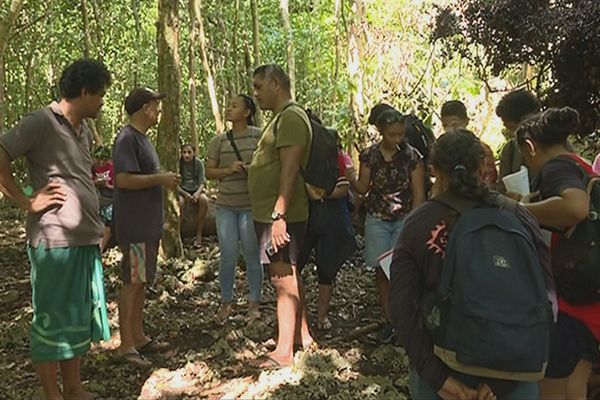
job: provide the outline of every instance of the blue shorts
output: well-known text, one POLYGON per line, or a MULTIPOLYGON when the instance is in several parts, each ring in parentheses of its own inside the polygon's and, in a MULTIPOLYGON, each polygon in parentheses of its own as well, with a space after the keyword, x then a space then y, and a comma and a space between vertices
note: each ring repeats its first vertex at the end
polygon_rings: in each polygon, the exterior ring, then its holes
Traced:
POLYGON ((367 213, 365 221, 364 235, 365 239, 365 260, 367 265, 375 267, 379 266, 378 259, 382 254, 395 247, 404 221, 404 217, 392 221, 382 220, 367 213))

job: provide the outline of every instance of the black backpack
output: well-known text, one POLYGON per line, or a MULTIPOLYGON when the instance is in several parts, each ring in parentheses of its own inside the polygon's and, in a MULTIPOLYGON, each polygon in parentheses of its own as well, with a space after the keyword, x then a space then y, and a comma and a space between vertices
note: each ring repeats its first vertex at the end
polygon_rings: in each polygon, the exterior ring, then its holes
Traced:
POLYGON ((458 214, 455 222, 449 224, 450 231, 435 302, 439 319, 432 332, 435 344, 434 353, 451 368, 464 373, 492 378, 512 377, 512 380, 537 380, 543 377, 548 357, 550 328, 552 321, 552 313, 545 285, 544 274, 532 236, 515 214, 516 202, 505 198, 499 198, 499 207, 480 205, 472 201, 446 193, 433 199, 452 208, 458 214))
POLYGON ((430 151, 432 145, 436 139, 431 129, 429 129, 414 113, 407 116, 405 123, 406 131, 406 137, 409 144, 416 149, 417 149, 426 163, 429 158, 430 151))
POLYGON ((588 217, 564 233, 552 249, 552 264, 558 293, 572 304, 587 304, 600 302, 600 177, 589 173, 579 162, 570 157, 556 157, 577 167, 583 175, 586 188, 590 199, 588 217))
MULTIPOLYGON (((337 159, 338 153, 337 140, 333 132, 325 127, 308 113, 306 114, 310 122, 312 133, 312 137, 308 162, 305 168, 302 168, 301 173, 305 183, 324 196, 328 196, 334 191, 339 175, 339 171, 337 159)), ((301 107, 294 103, 290 103, 280 112, 274 125, 275 135, 280 115, 288 108, 292 106, 301 107)))

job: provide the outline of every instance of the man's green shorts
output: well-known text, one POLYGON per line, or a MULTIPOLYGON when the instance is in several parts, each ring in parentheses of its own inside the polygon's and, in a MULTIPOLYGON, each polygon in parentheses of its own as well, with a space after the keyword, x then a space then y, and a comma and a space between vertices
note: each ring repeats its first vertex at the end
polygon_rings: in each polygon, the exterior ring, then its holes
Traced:
POLYGON ((70 359, 84 354, 89 348, 92 341, 109 340, 110 336, 105 299, 102 263, 98 245, 46 249, 42 244, 35 248, 29 245, 27 250, 31 266, 32 301, 34 314, 31 331, 31 353, 33 362, 44 362, 70 359))

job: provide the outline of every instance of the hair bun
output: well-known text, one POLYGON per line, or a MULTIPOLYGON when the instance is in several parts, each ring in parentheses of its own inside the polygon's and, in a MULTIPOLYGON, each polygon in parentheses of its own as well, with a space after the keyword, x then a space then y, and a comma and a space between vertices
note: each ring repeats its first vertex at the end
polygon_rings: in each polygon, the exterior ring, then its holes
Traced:
POLYGON ((572 132, 579 124, 579 113, 574 109, 567 106, 562 108, 551 108, 546 111, 546 119, 549 124, 557 126, 560 126, 560 129, 568 132, 572 132))
POLYGON ((573 108, 567 106, 558 110, 558 115, 560 123, 568 130, 571 131, 575 130, 579 126, 580 120, 578 111, 573 108))

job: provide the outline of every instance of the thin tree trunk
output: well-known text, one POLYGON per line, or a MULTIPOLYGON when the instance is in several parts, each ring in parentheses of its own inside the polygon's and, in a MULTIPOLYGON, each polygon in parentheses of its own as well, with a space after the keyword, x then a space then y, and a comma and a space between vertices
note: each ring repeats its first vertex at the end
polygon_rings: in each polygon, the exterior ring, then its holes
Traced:
POLYGON ((260 55, 259 36, 259 22, 258 11, 257 0, 251 0, 250 5, 251 3, 252 25, 252 38, 254 58, 254 67, 260 66, 261 61, 260 55))
POLYGON ((340 65, 341 51, 342 50, 341 45, 340 34, 341 26, 342 6, 343 8, 342 0, 335 0, 334 10, 335 26, 335 57, 334 62, 333 81, 336 86, 334 93, 333 100, 334 108, 338 101, 338 97, 337 82, 338 82, 340 65))
POLYGON ((4 20, 0 22, 0 133, 4 132, 6 125, 6 120, 7 110, 6 105, 5 78, 5 55, 11 30, 16 20, 25 0, 12 0, 7 14, 4 20))
MULTIPOLYGON (((81 8, 82 18, 83 23, 84 43, 83 54, 85 58, 89 58, 91 53, 91 40, 89 24, 89 19, 87 9, 87 5, 86 0, 81 0, 80 4, 81 8)), ((95 143, 96 146, 100 146, 104 143, 99 133, 94 120, 90 118, 86 119, 87 124, 90 128, 93 134, 95 143)))
MULTIPOLYGON (((159 91, 168 94, 162 105, 162 113, 158 131, 158 153, 160 157, 162 167, 169 171, 177 171, 179 158, 180 96, 179 84, 181 76, 180 60, 178 50, 179 40, 178 23, 178 2, 171 0, 158 0, 158 11, 159 19, 157 29, 158 55, 158 85, 159 91)), ((164 190, 165 207, 165 224, 162 242, 162 252, 165 257, 179 257, 183 255, 183 248, 180 233, 178 198, 177 190, 164 190)))
POLYGON ((196 70, 195 53, 196 39, 198 35, 198 25, 195 20, 194 15, 194 0, 189 0, 188 5, 188 9, 191 21, 191 25, 189 43, 189 57, 188 61, 189 77, 189 108, 190 117, 189 124, 189 129, 191 142, 196 152, 198 151, 198 135, 196 123, 196 103, 197 99, 196 82, 196 70))
MULTIPOLYGON (((249 74, 249 81, 252 82, 253 80, 253 69, 257 67, 261 64, 260 48, 259 41, 259 22, 258 7, 257 0, 252 0, 250 1, 252 20, 252 34, 253 56, 253 64, 252 64, 254 68, 250 68, 249 74)), ((258 107, 255 118, 255 122, 258 127, 262 127, 263 123, 263 115, 261 110, 258 107)), ((252 83, 250 83, 250 90, 249 94, 252 93, 252 83)))
POLYGON ((194 4, 193 10, 194 18, 198 25, 200 46, 203 67, 206 75, 207 87, 208 89, 212 112, 215 120, 216 128, 217 133, 222 133, 224 130, 224 125, 221 116, 218 103, 213 75, 209 63, 207 46, 202 13, 202 4, 201 0, 193 0, 194 4))
MULTIPOLYGON (((141 43, 140 39, 142 27, 141 26, 140 16, 139 9, 139 0, 131 0, 131 4, 132 12, 135 24, 135 33, 136 43, 141 43)), ((135 54, 135 62, 133 66, 133 79, 134 87, 138 87, 140 85, 139 81, 140 57, 140 50, 136 47, 134 48, 135 54)))
MULTIPOLYGON (((361 65, 362 55, 362 37, 360 35, 364 21, 364 5, 362 0, 354 0, 353 5, 353 19, 349 30, 348 39, 348 59, 347 64, 349 81, 351 89, 349 103, 355 132, 362 132, 362 127, 361 120, 365 112, 365 108, 363 92, 363 74, 361 65)), ((355 145, 358 144, 353 141, 355 145)))
POLYGON ((282 18, 284 30, 286 38, 286 43, 288 74, 290 78, 290 89, 292 98, 295 98, 295 63, 294 50, 293 35, 290 21, 289 10, 289 0, 280 0, 280 7, 282 18))
POLYGON ((239 61, 239 55, 240 53, 238 47, 238 38, 239 16, 239 0, 235 0, 234 17, 234 23, 232 29, 232 56, 234 67, 235 79, 234 77, 235 93, 241 90, 240 80, 239 61))

